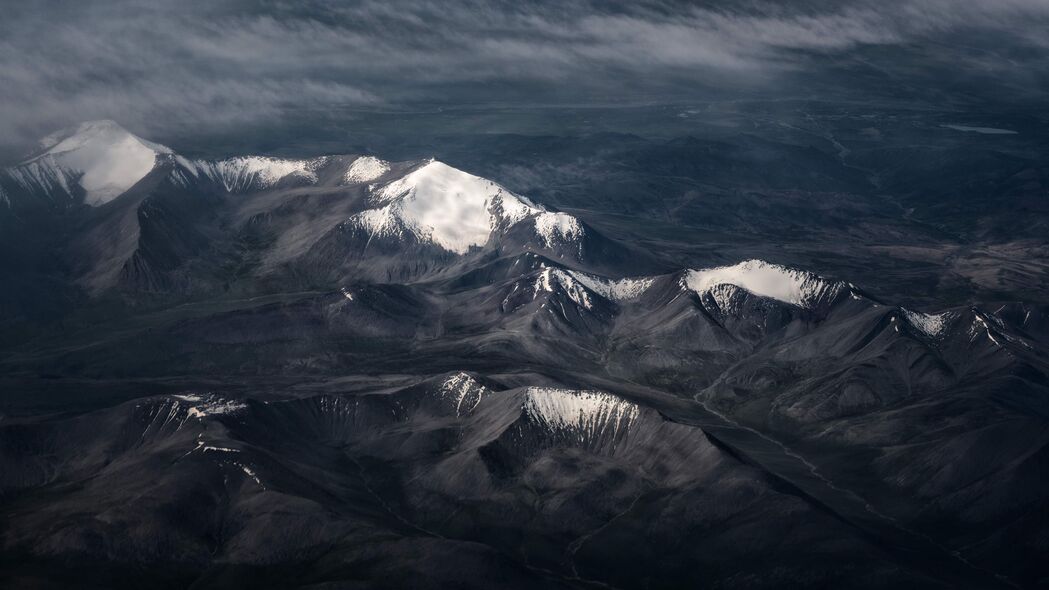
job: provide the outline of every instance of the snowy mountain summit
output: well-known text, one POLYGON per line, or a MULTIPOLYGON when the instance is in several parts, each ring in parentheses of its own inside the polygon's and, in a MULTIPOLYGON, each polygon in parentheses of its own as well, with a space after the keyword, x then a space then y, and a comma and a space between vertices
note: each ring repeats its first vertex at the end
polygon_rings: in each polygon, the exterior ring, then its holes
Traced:
POLYGON ((529 219, 542 245, 549 247, 559 243, 577 241, 584 233, 584 229, 577 219, 567 214, 550 211, 492 181, 467 173, 434 159, 407 174, 371 191, 370 202, 374 207, 353 216, 348 223, 373 237, 399 239, 410 238, 422 243, 432 243, 447 251, 461 255, 473 248, 484 246, 496 229, 505 229, 529 219))
POLYGON ((708 295, 714 298, 723 309, 730 307, 733 292, 740 289, 754 295, 776 300, 803 308, 810 308, 822 301, 830 301, 847 287, 844 283, 826 280, 812 273, 793 269, 760 260, 747 260, 734 265, 698 270, 687 270, 681 280, 682 287, 701 296, 708 295))
POLYGON ((94 206, 105 204, 125 192, 154 169, 159 156, 174 153, 169 148, 137 137, 110 119, 82 123, 75 128, 50 135, 41 142, 44 152, 7 171, 10 177, 26 189, 52 194, 59 191, 71 197, 77 184, 84 193, 84 203, 94 206))

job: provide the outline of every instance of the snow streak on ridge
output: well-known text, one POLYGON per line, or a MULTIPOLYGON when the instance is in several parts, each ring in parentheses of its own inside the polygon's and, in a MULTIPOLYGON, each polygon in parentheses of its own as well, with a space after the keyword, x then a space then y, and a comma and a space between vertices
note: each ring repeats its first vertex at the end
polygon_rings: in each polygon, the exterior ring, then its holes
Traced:
POLYGON ((609 279, 573 270, 568 270, 569 275, 592 291, 611 301, 619 302, 640 297, 652 284, 654 279, 647 277, 615 279, 609 279))
POLYGON ((201 419, 209 416, 234 413, 247 408, 246 404, 235 400, 231 400, 223 398, 210 394, 201 395, 195 394, 183 394, 172 396, 174 399, 191 404, 187 410, 187 416, 201 419))
MULTIPOLYGON (((227 192, 240 192, 252 189, 263 189, 271 187, 279 181, 291 175, 299 175, 311 183, 317 183, 316 171, 328 161, 329 157, 324 157, 305 160, 292 160, 258 156, 245 156, 216 161, 190 160, 176 156, 176 161, 196 179, 205 178, 222 185, 227 192)), ((176 179, 186 185, 188 178, 176 171, 176 179)))
POLYGON ((467 373, 460 371, 450 376, 442 382, 437 391, 439 397, 454 403, 457 417, 469 414, 479 405, 481 401, 490 391, 467 373))
POLYGON ((533 285, 533 301, 541 292, 553 293, 557 286, 578 306, 588 310, 593 309, 593 301, 587 288, 566 271, 554 268, 545 268, 537 277, 533 285))

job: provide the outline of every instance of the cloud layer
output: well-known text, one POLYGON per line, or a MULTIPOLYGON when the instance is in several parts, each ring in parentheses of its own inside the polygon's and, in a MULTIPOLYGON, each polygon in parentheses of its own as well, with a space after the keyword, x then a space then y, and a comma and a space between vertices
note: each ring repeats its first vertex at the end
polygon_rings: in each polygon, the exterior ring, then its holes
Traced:
POLYGON ((967 69, 1001 76, 1013 72, 1039 93, 1048 45, 1044 32, 1049 21, 1049 2, 1042 0, 881 0, 770 2, 751 0, 692 3, 649 1, 615 7, 606 1, 455 1, 265 2, 156 2, 103 0, 96 2, 25 3, 4 9, 0 24, 0 141, 12 143, 79 120, 107 117, 162 137, 177 127, 235 127, 303 111, 434 102, 456 104, 495 101, 526 105, 557 101, 610 102, 664 97, 669 101, 711 92, 787 92, 798 76, 811 80, 848 59, 883 59, 877 66, 915 74, 954 76, 967 69), (862 52, 887 48, 916 63, 901 64, 862 52))

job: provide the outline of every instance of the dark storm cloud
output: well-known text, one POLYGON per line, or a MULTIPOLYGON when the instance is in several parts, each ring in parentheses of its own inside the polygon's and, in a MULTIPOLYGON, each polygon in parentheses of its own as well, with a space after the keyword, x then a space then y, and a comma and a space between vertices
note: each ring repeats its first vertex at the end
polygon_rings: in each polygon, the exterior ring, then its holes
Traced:
MULTIPOLYGON (((169 132, 175 127, 238 126, 296 110, 395 105, 410 101, 480 102, 505 99, 526 104, 561 98, 608 101, 650 87, 668 96, 705 87, 762 87, 781 83, 793 74, 818 68, 820 56, 839 56, 864 47, 890 46, 911 47, 928 39, 957 39, 961 34, 998 35, 1025 49, 1045 50, 1049 3, 1042 0, 999 0, 983 3, 966 0, 913 0, 771 3, 757 1, 704 3, 642 2, 615 9, 606 2, 444 2, 408 1, 220 3, 214 2, 164 3, 104 0, 99 2, 39 2, 6 9, 0 24, 0 133, 7 144, 77 120, 108 116, 143 131, 169 132)), ((988 51, 967 56, 974 68, 1016 67, 1016 57, 988 51)))

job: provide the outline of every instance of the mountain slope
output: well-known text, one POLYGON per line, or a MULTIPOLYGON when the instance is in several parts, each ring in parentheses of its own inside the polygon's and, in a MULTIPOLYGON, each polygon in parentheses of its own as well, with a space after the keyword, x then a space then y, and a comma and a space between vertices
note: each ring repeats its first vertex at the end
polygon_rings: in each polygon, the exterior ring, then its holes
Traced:
MULTIPOLYGON (((49 563, 74 563, 85 576, 116 586, 134 585, 174 565, 172 581, 217 588, 236 580, 264 588, 347 583, 357 578, 381 576, 387 585, 489 587, 491 574, 504 587, 659 584, 675 585, 701 571, 704 579, 728 582, 745 572, 752 585, 773 588, 783 579, 819 578, 862 587, 927 583, 931 580, 909 567, 899 567, 890 555, 767 475, 711 442, 700 429, 670 422, 657 413, 605 392, 554 387, 510 388, 459 371, 384 392, 257 400, 194 392, 146 398, 83 415, 17 426, 0 425, 0 489, 23 498, 0 513, 5 529, 5 552, 17 552, 19 563, 5 563, 0 579, 23 584, 49 563), (791 546, 818 547, 835 561, 797 560, 791 546), (849 572, 861 562, 879 578, 872 583, 849 572), (284 564, 311 561, 310 571, 295 578, 284 564), (111 535, 120 528, 121 543, 101 546, 90 540, 111 535), (758 568, 746 557, 755 548, 765 556, 758 568), (112 562, 148 564, 135 569, 110 568, 112 562), (40 489, 51 489, 47 503, 34 498, 40 489), (640 535, 650 538, 642 550, 632 540, 640 535), (608 557, 634 555, 609 566, 608 557)), ((55 581, 65 583, 67 569, 59 569, 55 581)))

